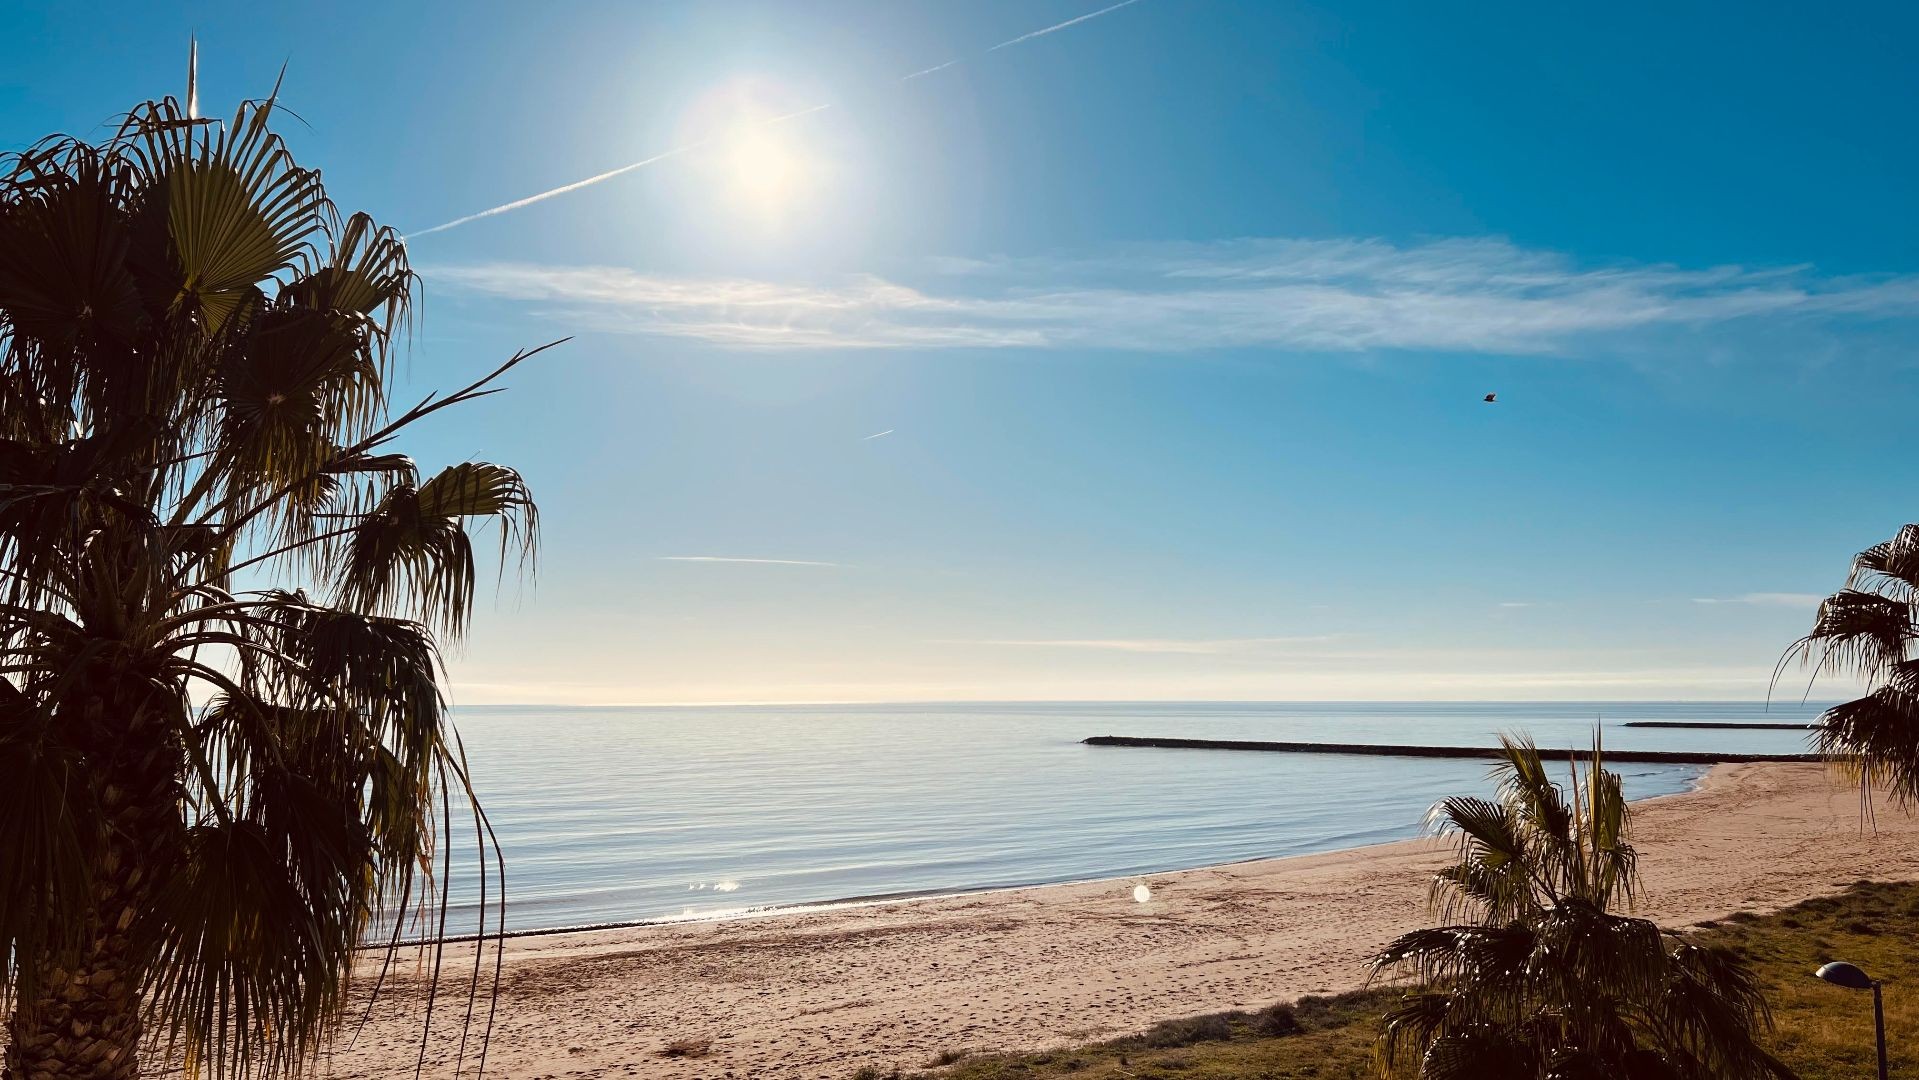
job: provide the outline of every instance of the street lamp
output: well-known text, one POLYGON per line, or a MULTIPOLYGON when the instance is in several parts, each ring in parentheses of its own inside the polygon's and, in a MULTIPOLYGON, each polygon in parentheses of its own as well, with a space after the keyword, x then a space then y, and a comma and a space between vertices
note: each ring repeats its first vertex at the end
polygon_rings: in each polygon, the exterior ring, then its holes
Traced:
POLYGON ((1831 962, 1820 967, 1815 973, 1816 977, 1833 984, 1851 989, 1860 990, 1870 989, 1873 994, 1879 1080, 1888 1080, 1887 1056, 1880 981, 1872 979, 1857 966, 1844 962, 1831 962))

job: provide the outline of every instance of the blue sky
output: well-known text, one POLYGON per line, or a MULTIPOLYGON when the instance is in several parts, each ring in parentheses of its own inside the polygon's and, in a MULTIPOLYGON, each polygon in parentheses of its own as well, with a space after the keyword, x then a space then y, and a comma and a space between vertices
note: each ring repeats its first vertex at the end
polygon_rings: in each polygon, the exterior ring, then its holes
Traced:
POLYGON ((339 200, 409 232, 427 293, 407 375, 416 388, 451 383, 521 346, 574 334, 495 397, 416 436, 409 449, 427 465, 475 457, 519 465, 541 498, 546 529, 538 582, 504 592, 451 663, 458 702, 592 702, 1086 698, 1752 698, 1854 552, 1914 517, 1911 414, 1919 399, 1919 152, 1910 134, 1919 15, 1907 5, 1353 5, 1145 0, 1017 42, 1106 6, 1087 1, 411 4, 341 13, 256 5, 73 4, 0 12, 0 149, 55 131, 90 133, 135 100, 182 89, 186 38, 199 34, 207 111, 265 91, 285 62, 289 139, 339 200), (435 233, 432 227, 677 149, 683 152, 604 182, 435 233))

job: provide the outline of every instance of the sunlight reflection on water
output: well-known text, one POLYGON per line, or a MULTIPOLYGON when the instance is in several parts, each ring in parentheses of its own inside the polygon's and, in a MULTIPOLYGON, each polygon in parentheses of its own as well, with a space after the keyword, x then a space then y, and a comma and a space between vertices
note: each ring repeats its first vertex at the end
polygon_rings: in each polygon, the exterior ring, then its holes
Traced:
MULTIPOLYGON (((568 709, 539 707, 461 709, 457 717, 479 791, 507 857, 508 928, 525 929, 736 913, 769 906, 1133 875, 1244 859, 1329 850, 1413 836, 1430 804, 1448 794, 1484 790, 1485 763, 1472 761, 1084 747, 1078 740, 1095 734, 1485 745, 1501 730, 1528 729, 1543 746, 1586 745, 1601 713, 1609 748, 1803 751, 1804 732, 1625 729, 1615 725, 1633 719, 1802 721, 1817 707, 1704 704, 1446 704, 1210 704, 568 709)), ((1683 790, 1703 771, 1690 766, 1621 766, 1634 798, 1683 790)), ((472 851, 456 850, 455 925, 468 930, 473 916, 458 879, 472 867, 472 851)))

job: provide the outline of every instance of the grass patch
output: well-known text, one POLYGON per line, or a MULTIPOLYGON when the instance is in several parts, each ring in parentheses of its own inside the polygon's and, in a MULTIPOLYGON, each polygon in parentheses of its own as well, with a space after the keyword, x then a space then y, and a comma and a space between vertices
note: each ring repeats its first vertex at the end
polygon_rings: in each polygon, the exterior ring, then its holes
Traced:
POLYGON ((1228 1078, 1354 1080, 1373 1076, 1371 1049, 1374 1022, 1397 995, 1387 991, 1367 991, 1330 997, 1311 997, 1253 1012, 1219 1013, 1158 1023, 1140 1035, 1070 1049, 1028 1054, 980 1054, 934 1074, 941 1080, 1028 1080, 1045 1077, 1071 1077, 1077 1080, 1117 1080, 1122 1077, 1221 1080, 1228 1078))
MULTIPOLYGON (((1919 884, 1864 881, 1838 895, 1811 900, 1767 917, 1740 912, 1694 932, 1697 940, 1734 949, 1752 964, 1767 992, 1777 1026, 1765 1043, 1805 1080, 1846 1080, 1874 1074, 1871 995, 1827 985, 1810 975, 1820 963, 1847 959, 1885 982, 1886 1018, 1893 1075, 1919 1075, 1919 950, 1919 884)), ((1328 997, 1309 997, 1255 1012, 1220 1013, 1158 1023, 1141 1035, 1062 1050, 1021 1054, 970 1054, 932 1072, 861 1070, 855 1080, 901 1077, 946 1080, 1038 1080, 1070 1077, 1076 1080, 1360 1080, 1377 1076, 1372 1050, 1378 1019, 1397 997, 1397 991, 1373 990, 1328 997)))
POLYGON ((1810 976, 1822 962, 1848 960, 1884 982, 1890 1072, 1895 1076, 1919 1074, 1919 932, 1919 883, 1858 882, 1841 895, 1807 902, 1780 913, 1701 934, 1701 940, 1725 945, 1742 953, 1757 970, 1774 1013, 1776 1028, 1767 1045, 1805 1080, 1836 1080, 1875 1075, 1871 994, 1828 985, 1810 976))

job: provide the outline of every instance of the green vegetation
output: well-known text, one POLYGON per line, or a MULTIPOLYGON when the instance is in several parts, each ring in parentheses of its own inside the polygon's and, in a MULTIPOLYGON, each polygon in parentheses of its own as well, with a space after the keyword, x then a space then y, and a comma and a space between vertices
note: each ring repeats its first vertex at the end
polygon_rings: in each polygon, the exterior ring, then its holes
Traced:
POLYGON ((1776 1029, 1765 1042, 1805 1080, 1830 1080, 1873 1076, 1875 1067, 1871 994, 1836 987, 1812 978, 1810 973, 1825 962, 1846 959, 1887 984, 1884 990, 1891 1073, 1896 1076, 1919 1075, 1919 883, 1877 883, 1861 881, 1838 896, 1813 899, 1770 917, 1737 916, 1697 933, 1701 940, 1725 947, 1746 958, 1760 976, 1761 988, 1773 1010, 1776 1029))
MULTIPOLYGON (((1873 1074, 1871 996, 1821 983, 1810 974, 1821 962, 1845 958, 1884 981, 1893 1075, 1919 1074, 1919 883, 1860 883, 1840 895, 1811 900, 1769 916, 1740 915, 1687 935, 1692 944, 1724 947, 1747 961, 1773 1011, 1774 1027, 1760 1042, 1803 1080, 1853 1080, 1873 1074)), ((1375 1047, 1381 1018, 1395 1005, 1399 993, 1382 989, 1330 998, 1305 998, 1290 1007, 1302 1030, 1290 1035, 1262 1035, 1254 1013, 1224 1016, 1228 1038, 1182 1042, 1175 1032, 1216 1031, 1212 1018, 1161 1025, 1145 1035, 1064 1050, 1025 1054, 986 1054, 964 1057, 947 1069, 864 1070, 865 1080, 905 1077, 950 1080, 1042 1080, 1046 1078, 1174 1080, 1356 1080, 1379 1075, 1375 1047)))
POLYGON ((1795 657, 1814 666, 1815 675, 1847 674, 1868 686, 1866 695, 1826 710, 1815 727, 1815 736, 1820 752, 1854 767, 1863 784, 1884 789, 1907 801, 1919 800, 1919 660, 1913 647, 1919 640, 1919 525, 1905 524, 1893 538, 1860 552, 1854 559, 1845 587, 1821 602, 1812 630, 1782 657, 1780 668, 1795 657))
MULTIPOLYGON (((424 478, 392 441, 413 422, 478 396, 525 353, 460 391, 390 413, 385 389, 415 283, 400 236, 360 214, 343 216, 270 128, 273 101, 246 103, 227 124, 198 119, 171 99, 140 106, 98 143, 58 137, 0 159, 0 668, 0 1006, 9 1011, 5 1076, 133 1080, 144 1041, 198 1075, 265 1077, 305 1074, 341 1017, 349 974, 377 912, 419 914, 430 931, 446 911, 434 898, 446 801, 470 796, 440 687, 439 645, 466 626, 476 582, 473 527, 491 522, 503 557, 532 544, 535 507, 517 472, 470 461, 424 478)), ((470 996, 486 986, 478 965, 453 982, 470 996)), ((485 1008, 465 1014, 478 1052, 485 1008)))
POLYGON ((1415 1070, 1426 1080, 1530 1080, 1534 1077, 1744 1080, 1784 1076, 1786 1070, 1755 1041, 1767 1006, 1746 963, 1731 950, 1666 932, 1649 920, 1622 913, 1637 889, 1637 854, 1626 838, 1629 810, 1619 775, 1605 770, 1599 748, 1571 777, 1571 798, 1552 778, 1537 749, 1527 740, 1504 737, 1496 769, 1497 798, 1452 797, 1435 807, 1433 818, 1441 832, 1457 839, 1459 861, 1434 875, 1432 907, 1447 924, 1401 935, 1377 955, 1375 973, 1409 976, 1413 984, 1384 1019, 1381 1061, 1415 1070))
POLYGON ((962 1055, 951 1069, 898 1072, 869 1070, 863 1080, 890 1080, 895 1076, 943 1078, 947 1080, 1026 1080, 1044 1077, 1106 1078, 1131 1077, 1177 1077, 1195 1080, 1222 1078, 1314 1078, 1318 1080, 1358 1080, 1376 1075, 1372 1054, 1379 1016, 1398 998, 1396 991, 1371 990, 1331 997, 1309 997, 1256 1012, 1221 1013, 1162 1022, 1137 1036, 1066 1050, 1027 1054, 962 1055))

